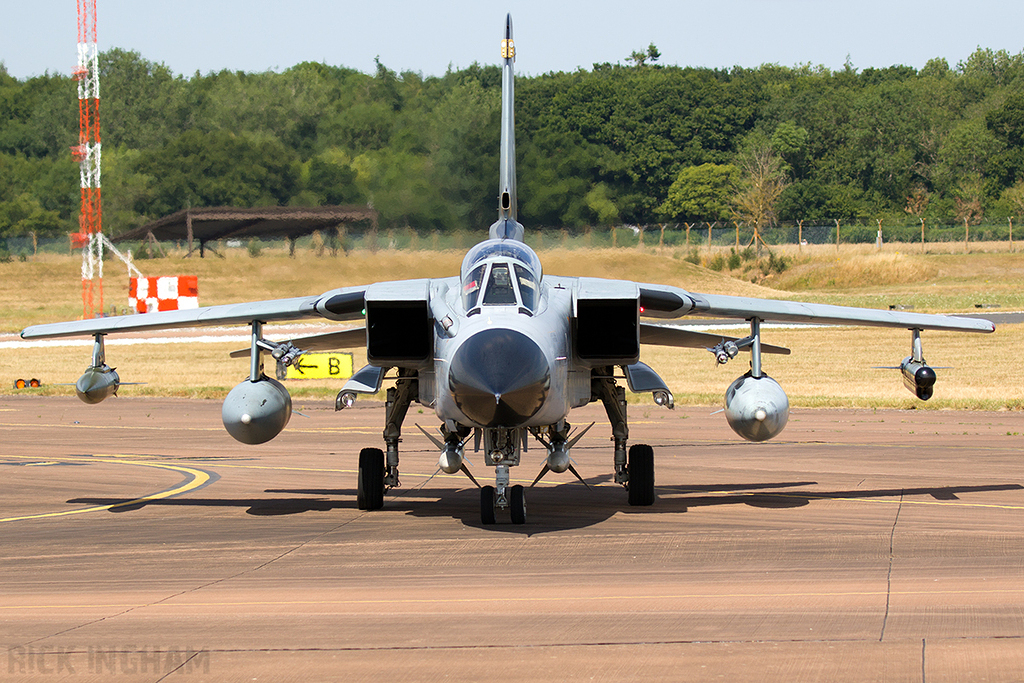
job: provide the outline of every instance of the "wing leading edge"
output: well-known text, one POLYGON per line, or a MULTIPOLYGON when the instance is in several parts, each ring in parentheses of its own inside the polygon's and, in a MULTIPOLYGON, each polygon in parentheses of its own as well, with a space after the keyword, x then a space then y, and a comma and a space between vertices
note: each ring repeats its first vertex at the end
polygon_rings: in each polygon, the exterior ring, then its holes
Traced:
POLYGON ((325 318, 338 321, 358 319, 362 317, 366 287, 350 287, 330 291, 320 295, 212 306, 186 310, 156 312, 139 315, 121 316, 36 325, 25 328, 20 335, 24 340, 146 331, 218 325, 249 324, 254 321, 269 322, 293 321, 308 318, 325 318))
POLYGON ((671 286, 639 283, 641 305, 644 317, 665 318, 678 318, 690 315, 703 315, 746 320, 756 318, 763 322, 785 322, 840 325, 869 326, 893 328, 989 333, 994 331, 995 325, 987 320, 961 317, 811 303, 783 300, 761 299, 734 296, 693 293, 671 286))

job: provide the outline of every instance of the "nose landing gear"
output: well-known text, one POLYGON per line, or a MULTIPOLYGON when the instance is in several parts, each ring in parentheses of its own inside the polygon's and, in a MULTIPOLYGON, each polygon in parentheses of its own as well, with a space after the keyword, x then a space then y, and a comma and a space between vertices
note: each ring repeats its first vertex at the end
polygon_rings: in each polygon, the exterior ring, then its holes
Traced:
POLYGON ((520 429, 485 429, 484 433, 485 465, 495 466, 495 486, 485 486, 481 488, 481 522, 486 525, 495 523, 498 509, 508 509, 512 523, 519 525, 526 523, 526 509, 525 492, 522 484, 510 485, 510 467, 519 464, 523 433, 520 429))

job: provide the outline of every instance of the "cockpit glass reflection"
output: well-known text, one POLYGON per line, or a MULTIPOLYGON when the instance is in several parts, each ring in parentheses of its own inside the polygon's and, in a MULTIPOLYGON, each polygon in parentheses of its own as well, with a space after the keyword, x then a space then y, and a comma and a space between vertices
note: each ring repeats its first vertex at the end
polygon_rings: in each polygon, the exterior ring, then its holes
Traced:
POLYGON ((518 264, 514 264, 514 268, 522 301, 522 306, 532 312, 535 308, 537 288, 536 282, 531 272, 526 268, 518 264))
POLYGON ((483 299, 483 305, 515 305, 517 301, 508 264, 497 263, 492 266, 483 299))
POLYGON ((476 306, 480 294, 482 283, 486 268, 486 264, 478 267, 473 270, 468 277, 464 279, 463 290, 463 297, 465 309, 470 310, 476 306))

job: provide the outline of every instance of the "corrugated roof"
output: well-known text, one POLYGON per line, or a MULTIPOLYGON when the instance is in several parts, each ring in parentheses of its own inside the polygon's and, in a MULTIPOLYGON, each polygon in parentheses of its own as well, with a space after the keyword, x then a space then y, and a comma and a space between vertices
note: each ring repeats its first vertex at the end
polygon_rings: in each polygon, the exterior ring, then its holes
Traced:
POLYGON ((351 222, 368 221, 377 224, 377 211, 361 204, 347 206, 238 208, 232 207, 205 207, 186 209, 121 234, 111 240, 115 242, 146 240, 151 233, 157 241, 187 241, 191 252, 195 240, 201 244, 223 239, 262 238, 296 238, 351 222))

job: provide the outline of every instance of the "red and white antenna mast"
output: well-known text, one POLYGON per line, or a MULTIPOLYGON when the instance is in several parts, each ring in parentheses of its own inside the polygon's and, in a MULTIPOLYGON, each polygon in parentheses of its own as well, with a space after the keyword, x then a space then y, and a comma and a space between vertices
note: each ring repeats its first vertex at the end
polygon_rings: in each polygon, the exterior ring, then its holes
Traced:
POLYGON ((80 233, 88 239, 83 248, 82 279, 83 307, 83 319, 95 318, 97 310, 95 303, 98 296, 98 312, 103 310, 102 276, 103 248, 101 210, 101 148, 99 106, 99 86, 96 0, 77 0, 78 20, 78 64, 74 75, 78 83, 80 131, 79 144, 72 150, 80 165, 81 197, 80 233))

